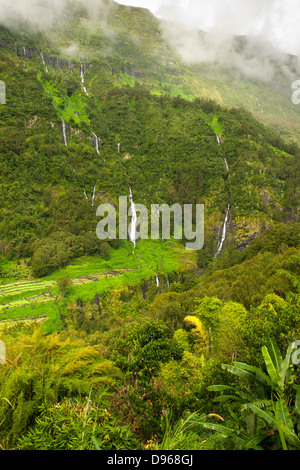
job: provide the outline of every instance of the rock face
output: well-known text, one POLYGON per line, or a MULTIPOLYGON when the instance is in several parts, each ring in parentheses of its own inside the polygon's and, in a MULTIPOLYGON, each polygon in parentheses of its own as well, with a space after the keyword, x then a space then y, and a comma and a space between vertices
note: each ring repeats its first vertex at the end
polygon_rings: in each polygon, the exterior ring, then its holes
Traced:
POLYGON ((250 242, 262 234, 267 228, 264 224, 260 224, 257 220, 253 219, 239 219, 235 222, 229 225, 229 229, 232 233, 235 239, 236 243, 238 249, 243 252, 248 246, 250 242))

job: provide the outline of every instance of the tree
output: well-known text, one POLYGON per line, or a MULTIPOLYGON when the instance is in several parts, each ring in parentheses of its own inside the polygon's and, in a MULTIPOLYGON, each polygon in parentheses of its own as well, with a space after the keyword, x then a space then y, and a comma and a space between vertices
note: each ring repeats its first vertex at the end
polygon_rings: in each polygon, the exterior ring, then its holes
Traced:
POLYGON ((56 283, 60 290, 60 294, 63 296, 64 296, 67 288, 73 285, 73 281, 72 280, 68 275, 65 275, 57 279, 56 283))

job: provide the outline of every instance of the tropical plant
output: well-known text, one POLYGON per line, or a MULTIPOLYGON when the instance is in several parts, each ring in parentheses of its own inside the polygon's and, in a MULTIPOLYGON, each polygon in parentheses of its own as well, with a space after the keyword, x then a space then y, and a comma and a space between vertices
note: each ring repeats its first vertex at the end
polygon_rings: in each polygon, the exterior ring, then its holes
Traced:
POLYGON ((300 449, 300 385, 296 383, 296 378, 291 357, 294 347, 292 343, 287 349, 285 359, 282 358, 278 345, 274 340, 270 339, 268 347, 263 345, 262 352, 265 364, 266 373, 261 368, 240 362, 235 362, 231 365, 222 364, 222 368, 243 380, 236 385, 215 385, 208 387, 208 391, 223 392, 215 401, 236 403, 241 407, 239 416, 233 409, 229 408, 230 415, 233 420, 235 427, 231 427, 220 424, 211 423, 205 420, 201 423, 205 427, 219 432, 226 436, 232 436, 243 449, 261 449, 265 448, 300 449))

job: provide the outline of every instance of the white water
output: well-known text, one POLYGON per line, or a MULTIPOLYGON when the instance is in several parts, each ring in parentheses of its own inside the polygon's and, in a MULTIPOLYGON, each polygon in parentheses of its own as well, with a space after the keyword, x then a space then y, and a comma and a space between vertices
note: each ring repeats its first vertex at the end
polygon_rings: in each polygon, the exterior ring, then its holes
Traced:
POLYGON ((93 132, 94 137, 96 152, 97 150, 98 155, 100 155, 99 144, 99 140, 96 134, 94 133, 93 132))
POLYGON ((86 193, 86 190, 84 188, 84 194, 86 199, 88 200, 88 197, 86 193))
POLYGON ((120 153, 121 149, 121 145, 122 144, 118 143, 118 153, 120 153))
POLYGON ((156 284, 158 288, 160 284, 159 282, 159 278, 157 273, 156 275, 156 284))
POLYGON ((66 133, 66 128, 64 119, 62 119, 62 127, 64 142, 65 145, 68 146, 68 143, 66 133))
POLYGON ((95 198, 96 190, 96 186, 95 186, 93 191, 92 202, 92 206, 94 206, 95 198))
POLYGON ((45 62, 44 55, 45 54, 41 53, 41 56, 44 67, 45 65, 46 71, 48 74, 48 69, 45 62))
MULTIPOLYGON (((226 170, 229 171, 229 168, 228 163, 225 157, 224 156, 225 167, 226 165, 226 170)), ((222 144, 221 143, 220 136, 219 138, 218 134, 216 134, 216 137, 218 145, 222 144)))
POLYGON ((221 239, 219 242, 216 254, 215 253, 215 257, 217 257, 222 249, 224 241, 225 241, 226 235, 227 223, 229 215, 230 207, 228 203, 226 214, 223 226, 222 232, 221 239))
POLYGON ((137 217, 136 210, 134 202, 131 188, 130 187, 130 191, 129 200, 131 204, 131 208, 132 218, 131 222, 130 227, 129 235, 130 241, 134 243, 134 247, 136 247, 136 235, 137 217))
POLYGON ((166 274, 167 284, 168 287, 170 287, 170 284, 168 274, 166 274))
POLYGON ((225 157, 224 156, 225 167, 226 165, 226 170, 229 171, 229 168, 228 163, 225 157))
POLYGON ((80 73, 82 85, 84 82, 84 67, 82 64, 80 67, 80 73))

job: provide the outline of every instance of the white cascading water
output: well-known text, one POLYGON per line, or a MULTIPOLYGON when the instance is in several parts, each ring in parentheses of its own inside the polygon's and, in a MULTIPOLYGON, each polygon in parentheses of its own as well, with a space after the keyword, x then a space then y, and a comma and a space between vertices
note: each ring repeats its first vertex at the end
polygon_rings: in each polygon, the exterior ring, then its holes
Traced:
POLYGON ((224 156, 225 167, 226 165, 226 170, 229 171, 229 168, 228 163, 226 158, 224 156))
POLYGON ((84 82, 84 67, 82 64, 80 67, 80 73, 82 85, 84 82))
POLYGON ((121 145, 122 144, 118 143, 118 153, 120 153, 121 149, 121 145))
POLYGON ((86 199, 88 200, 88 197, 86 193, 86 190, 84 188, 84 194, 86 199))
MULTIPOLYGON (((84 84, 84 79, 85 67, 86 66, 82 65, 80 67, 80 73, 82 85, 84 84)), ((87 96, 89 96, 89 92, 88 94, 87 90, 85 86, 83 86, 83 89, 87 96)))
POLYGON ((100 155, 99 144, 99 140, 96 134, 94 133, 93 132, 94 137, 95 147, 98 154, 99 155, 100 155))
POLYGON ((170 287, 170 284, 168 274, 166 274, 167 284, 168 287, 170 287))
POLYGON ((156 286, 159 287, 160 283, 159 282, 159 278, 157 273, 156 276, 156 286))
POLYGON ((93 191, 92 200, 92 206, 94 206, 95 198, 96 190, 96 186, 95 186, 93 191))
POLYGON ((67 147, 68 145, 68 143, 66 133, 66 128, 64 119, 62 119, 62 127, 63 135, 64 143, 67 147))
MULTIPOLYGON (((225 157, 224 156, 225 167, 226 165, 226 170, 229 171, 229 168, 228 163, 225 157)), ((216 137, 218 145, 222 144, 221 143, 220 136, 219 138, 218 134, 216 134, 216 137)))
POLYGON ((222 249, 224 241, 225 241, 226 235, 227 223, 229 215, 230 207, 228 203, 226 214, 223 226, 222 232, 221 239, 219 242, 216 254, 215 253, 215 257, 217 257, 222 249))
MULTIPOLYGON (((230 205, 228 204, 227 208, 224 222, 222 232, 221 239, 219 242, 216 254, 215 253, 215 257, 217 257, 221 251, 226 237, 226 233, 228 217, 229 217, 230 205)), ((229 171, 229 168, 228 163, 225 157, 224 156, 225 167, 226 165, 226 170, 229 171)), ((219 137, 217 133, 216 136, 218 145, 222 144, 221 143, 220 137, 219 137)))
POLYGON ((41 56, 44 67, 45 65, 46 71, 48 74, 48 69, 46 64, 45 61, 44 55, 45 54, 41 53, 41 56))
POLYGON ((129 200, 131 205, 131 209, 132 219, 130 225, 129 235, 130 241, 134 243, 134 247, 136 247, 136 235, 137 217, 136 210, 134 202, 131 188, 130 189, 129 200))

